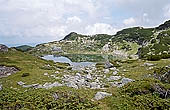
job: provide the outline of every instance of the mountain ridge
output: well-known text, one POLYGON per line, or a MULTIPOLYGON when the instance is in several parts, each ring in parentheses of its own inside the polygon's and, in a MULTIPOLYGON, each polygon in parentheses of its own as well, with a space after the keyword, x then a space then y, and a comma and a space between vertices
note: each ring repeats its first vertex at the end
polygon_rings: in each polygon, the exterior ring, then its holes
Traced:
POLYGON ((37 46, 29 51, 30 53, 41 54, 56 54, 75 53, 73 52, 80 53, 91 53, 100 54, 104 53, 109 54, 121 54, 126 56, 137 55, 141 58, 145 58, 151 55, 162 55, 163 53, 170 54, 170 47, 168 42, 165 41, 170 41, 170 20, 154 28, 149 28, 137 27, 127 28, 117 32, 115 35, 100 34, 92 35, 85 35, 79 34, 75 32, 72 32, 64 37, 62 40, 37 45, 37 46), (160 51, 155 51, 160 45, 161 49, 157 49, 160 51), (56 50, 60 50, 61 51, 56 51, 56 50))

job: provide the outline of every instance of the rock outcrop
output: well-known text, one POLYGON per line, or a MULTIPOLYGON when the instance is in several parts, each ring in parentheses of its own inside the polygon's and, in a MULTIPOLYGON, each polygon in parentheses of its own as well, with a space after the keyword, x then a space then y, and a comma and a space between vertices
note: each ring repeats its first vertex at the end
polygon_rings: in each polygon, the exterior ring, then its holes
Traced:
POLYGON ((8 47, 6 45, 0 44, 0 52, 7 52, 8 51, 8 47))
POLYGON ((0 78, 3 77, 5 77, 15 73, 19 71, 18 69, 14 67, 0 66, 0 78))
POLYGON ((111 96, 113 95, 105 92, 97 92, 94 98, 96 100, 100 100, 106 97, 111 96))

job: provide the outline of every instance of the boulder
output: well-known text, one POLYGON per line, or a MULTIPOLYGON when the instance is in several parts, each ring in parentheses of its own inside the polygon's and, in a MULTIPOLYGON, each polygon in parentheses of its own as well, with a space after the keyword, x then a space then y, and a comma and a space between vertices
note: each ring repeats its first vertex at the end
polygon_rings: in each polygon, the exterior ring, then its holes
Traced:
POLYGON ((169 83, 170 85, 170 65, 162 68, 158 68, 158 69, 154 71, 154 76, 162 82, 165 83, 169 83))
POLYGON ((21 86, 24 85, 25 85, 25 83, 21 81, 17 82, 17 84, 21 86))
POLYGON ((114 70, 113 75, 116 75, 118 72, 119 71, 115 71, 114 70))
POLYGON ((122 80, 118 82, 114 82, 110 83, 113 85, 111 86, 121 87, 130 82, 134 81, 136 81, 128 78, 122 78, 122 80))
POLYGON ((111 96, 113 95, 105 92, 97 92, 94 98, 96 100, 100 100, 106 97, 111 96))
POLYGON ((86 80, 92 80, 92 75, 91 74, 87 74, 85 77, 88 79, 86 80))
POLYGON ((96 82, 92 82, 91 84, 90 82, 90 88, 93 89, 100 89, 101 87, 99 86, 101 85, 96 82))
POLYGON ((8 52, 8 47, 2 44, 0 44, 0 52, 8 52))
POLYGON ((158 85, 154 85, 153 88, 155 93, 160 94, 158 95, 162 98, 170 98, 170 89, 166 90, 165 88, 158 85))
POLYGON ((48 76, 48 73, 44 73, 45 76, 48 76))
POLYGON ((148 63, 144 63, 144 66, 154 66, 156 64, 148 63))
POLYGON ((123 78, 121 81, 121 82, 123 85, 128 83, 133 81, 135 81, 129 78, 123 78))
POLYGON ((110 77, 106 79, 109 81, 116 81, 121 79, 121 76, 110 76, 110 77))
POLYGON ((2 89, 2 85, 0 83, 0 92, 2 89))
POLYGON ((10 75, 19 71, 19 70, 14 67, 0 66, 0 77, 5 77, 10 75))
POLYGON ((77 89, 79 88, 77 84, 75 82, 71 81, 67 83, 66 82, 66 86, 71 87, 77 89))
POLYGON ((106 74, 110 72, 109 69, 104 69, 104 73, 106 74))
POLYGON ((58 101, 59 97, 56 92, 55 94, 54 92, 53 97, 56 101, 57 99, 58 101))
POLYGON ((48 89, 55 87, 63 86, 63 85, 57 82, 53 82, 55 83, 46 83, 41 87, 40 85, 39 88, 43 88, 48 89))
POLYGON ((106 69, 111 68, 113 67, 113 63, 112 65, 108 60, 105 64, 105 68, 108 68, 106 69))

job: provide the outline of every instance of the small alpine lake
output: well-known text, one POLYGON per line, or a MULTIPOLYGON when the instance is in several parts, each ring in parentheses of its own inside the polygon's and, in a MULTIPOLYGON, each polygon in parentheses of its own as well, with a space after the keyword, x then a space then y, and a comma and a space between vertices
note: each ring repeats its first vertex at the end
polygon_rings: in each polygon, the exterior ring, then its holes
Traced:
POLYGON ((110 55, 94 54, 69 54, 60 56, 54 55, 46 55, 42 57, 43 59, 48 60, 53 60, 55 62, 68 63, 74 67, 82 67, 89 66, 93 64, 96 64, 98 62, 105 62, 105 61, 118 59, 118 57, 110 55))

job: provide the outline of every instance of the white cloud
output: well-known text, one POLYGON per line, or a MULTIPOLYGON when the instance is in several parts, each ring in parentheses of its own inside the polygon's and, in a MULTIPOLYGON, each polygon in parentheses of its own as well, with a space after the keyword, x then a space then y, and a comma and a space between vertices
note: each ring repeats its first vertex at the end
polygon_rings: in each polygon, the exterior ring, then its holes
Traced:
POLYGON ((124 20, 123 19, 123 24, 127 26, 133 26, 137 23, 136 22, 135 18, 132 17, 124 20))
POLYGON ((65 0, 0 0, 0 43, 4 41, 8 43, 9 37, 14 43, 18 42, 18 39, 23 38, 21 42, 25 42, 33 40, 35 42, 40 42, 39 38, 46 40, 46 42, 54 40, 59 40, 67 34, 72 31, 80 33, 88 34, 88 33, 92 34, 101 33, 114 34, 118 29, 136 25, 145 26, 149 27, 150 26, 157 25, 161 23, 166 19, 170 18, 170 4, 169 0, 125 0, 65 0), (127 18, 130 16, 132 18, 127 18))
POLYGON ((91 35, 96 34, 111 34, 111 35, 115 34, 118 30, 117 29, 112 27, 111 25, 103 23, 97 23, 93 25, 88 25, 85 29, 87 33, 91 35))
POLYGON ((170 18, 170 4, 166 5, 163 9, 164 13, 164 17, 168 19, 170 18))
POLYGON ((81 23, 82 21, 79 17, 75 16, 67 18, 66 24, 67 22, 67 24, 74 23, 81 23))

